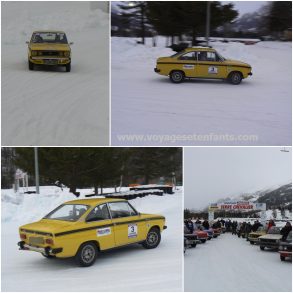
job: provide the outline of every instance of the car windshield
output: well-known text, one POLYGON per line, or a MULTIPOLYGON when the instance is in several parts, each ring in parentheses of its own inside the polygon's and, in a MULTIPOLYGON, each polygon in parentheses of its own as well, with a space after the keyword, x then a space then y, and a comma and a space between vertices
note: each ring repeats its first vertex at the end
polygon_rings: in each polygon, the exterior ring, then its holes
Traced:
POLYGON ((31 41, 33 43, 55 43, 66 44, 68 43, 67 40, 65 33, 59 32, 37 32, 33 33, 31 41))
POLYGON ((217 52, 215 53, 218 55, 219 59, 222 59, 220 60, 225 61, 227 59, 225 58, 220 54, 217 52))
POLYGON ((170 56, 171 58, 175 58, 181 55, 186 51, 183 50, 181 51, 176 53, 170 56))
POLYGON ((280 228, 276 227, 271 227, 268 232, 268 234, 280 234, 280 228))
POLYGON ((76 221, 88 210, 90 206, 86 205, 78 204, 65 204, 58 207, 43 218, 46 219, 58 220, 67 221, 76 221))

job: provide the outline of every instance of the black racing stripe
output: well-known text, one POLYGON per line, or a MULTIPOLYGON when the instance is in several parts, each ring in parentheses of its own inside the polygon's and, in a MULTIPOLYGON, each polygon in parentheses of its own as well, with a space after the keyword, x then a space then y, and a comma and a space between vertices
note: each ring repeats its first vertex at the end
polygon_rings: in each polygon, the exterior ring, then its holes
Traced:
POLYGON ((119 222, 115 222, 111 224, 106 225, 102 225, 91 227, 84 228, 80 229, 73 230, 57 233, 56 232, 55 237, 63 236, 66 235, 70 234, 83 232, 91 230, 94 230, 99 228, 103 228, 126 224, 132 223, 143 222, 153 220, 159 220, 166 219, 163 217, 155 217, 153 218, 149 218, 137 220, 127 221, 119 222))
POLYGON ((29 233, 33 234, 37 234, 47 236, 53 236, 52 234, 48 232, 44 232, 32 230, 25 229, 21 229, 21 232, 29 233))
POLYGON ((64 232, 56 233, 55 236, 56 237, 65 235, 70 234, 82 232, 86 231, 93 230, 100 228, 104 228, 113 226, 113 224, 109 224, 107 225, 102 225, 90 227, 84 228, 73 230, 66 231, 64 232))
POLYGON ((222 67, 220 66, 229 67, 239 67, 251 69, 251 67, 250 66, 240 65, 236 65, 220 64, 216 64, 200 63, 201 64, 195 63, 190 63, 190 62, 188 63, 184 62, 186 63, 178 62, 157 62, 157 64, 172 64, 189 65, 198 65, 196 66, 202 65, 217 66, 222 67))

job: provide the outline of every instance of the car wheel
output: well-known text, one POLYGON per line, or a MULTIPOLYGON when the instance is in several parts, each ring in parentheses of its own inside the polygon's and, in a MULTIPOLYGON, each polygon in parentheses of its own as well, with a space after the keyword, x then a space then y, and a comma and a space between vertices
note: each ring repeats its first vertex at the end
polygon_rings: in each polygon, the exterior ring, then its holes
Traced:
POLYGON ((41 253, 43 257, 44 255, 44 257, 49 259, 56 258, 56 256, 54 255, 48 255, 44 253, 41 253))
POLYGON ((183 82, 185 77, 184 78, 184 73, 181 71, 172 71, 170 74, 170 80, 174 83, 179 83, 183 82))
POLYGON ((88 242, 81 245, 75 257, 76 261, 80 266, 87 267, 92 265, 95 261, 97 257, 98 250, 96 245, 92 242, 88 242))
POLYGON ((281 261, 285 261, 285 257, 281 255, 280 254, 280 259, 281 261))
POLYGON ((195 248, 197 244, 195 243, 194 243, 190 245, 192 246, 190 247, 195 248))
POLYGON ((266 248, 264 246, 260 246, 260 249, 263 250, 266 248))
POLYGON ((229 77, 229 80, 231 84, 236 85, 240 84, 242 80, 242 76, 241 73, 237 72, 232 72, 229 77))
POLYGON ((206 239, 201 239, 200 241, 203 243, 207 242, 206 241, 206 239))
POLYGON ((34 64, 32 62, 28 61, 29 70, 33 70, 34 68, 34 64))
POLYGON ((148 233, 146 239, 142 244, 144 248, 148 249, 152 249, 157 247, 159 244, 161 240, 161 236, 160 231, 158 228, 152 228, 148 233))
POLYGON ((66 69, 66 72, 70 72, 71 70, 71 63, 69 63, 65 65, 66 69))

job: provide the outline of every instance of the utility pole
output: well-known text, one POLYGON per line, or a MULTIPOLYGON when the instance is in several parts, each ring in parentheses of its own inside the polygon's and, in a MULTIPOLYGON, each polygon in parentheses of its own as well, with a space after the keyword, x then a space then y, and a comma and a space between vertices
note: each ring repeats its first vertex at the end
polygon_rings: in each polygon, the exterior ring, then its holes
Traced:
POLYGON ((209 44, 210 30, 210 15, 211 1, 207 1, 207 5, 206 20, 206 45, 208 48, 209 44))
POLYGON ((36 190, 36 194, 37 194, 41 193, 39 191, 39 176, 38 155, 38 148, 36 147, 34 147, 34 152, 35 168, 35 178, 36 190))

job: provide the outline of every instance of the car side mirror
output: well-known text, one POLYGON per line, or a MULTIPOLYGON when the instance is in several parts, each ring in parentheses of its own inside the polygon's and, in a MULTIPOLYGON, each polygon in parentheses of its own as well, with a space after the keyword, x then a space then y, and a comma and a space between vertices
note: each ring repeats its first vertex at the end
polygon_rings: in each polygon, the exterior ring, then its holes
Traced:
POLYGON ((72 45, 75 43, 73 42, 68 43, 71 45, 72 45))

